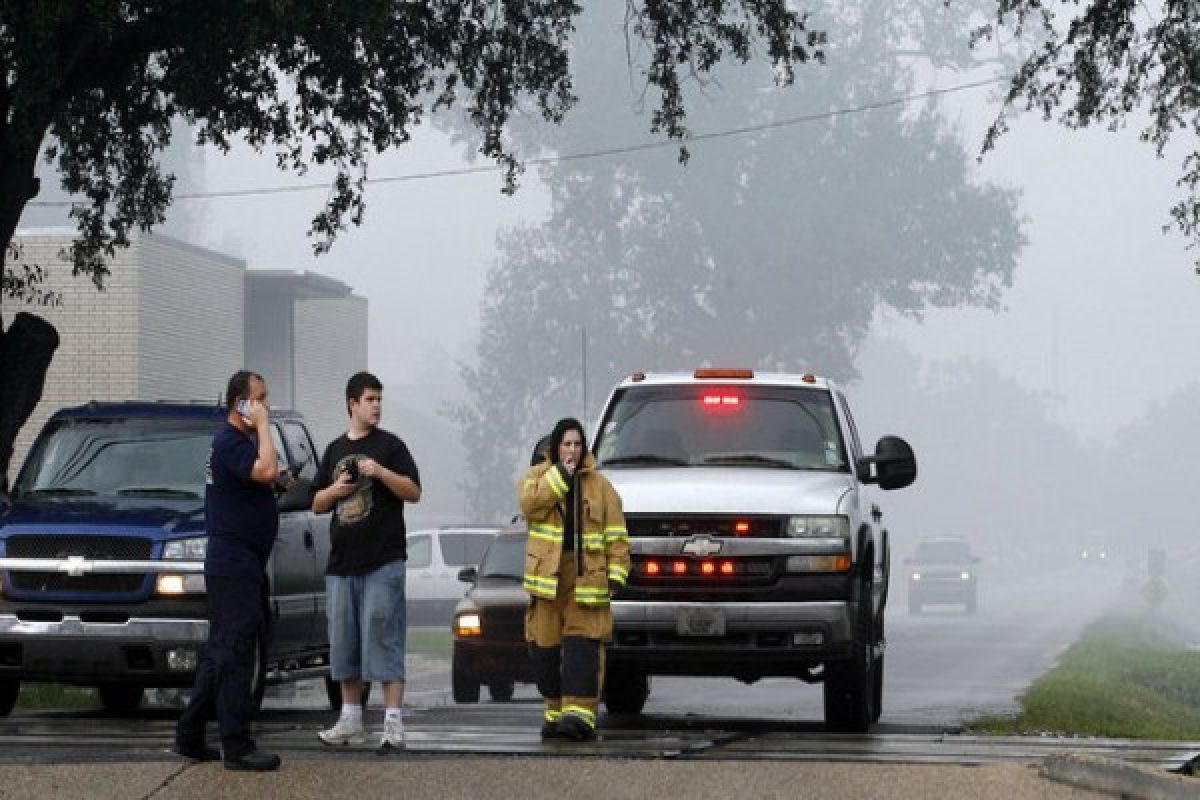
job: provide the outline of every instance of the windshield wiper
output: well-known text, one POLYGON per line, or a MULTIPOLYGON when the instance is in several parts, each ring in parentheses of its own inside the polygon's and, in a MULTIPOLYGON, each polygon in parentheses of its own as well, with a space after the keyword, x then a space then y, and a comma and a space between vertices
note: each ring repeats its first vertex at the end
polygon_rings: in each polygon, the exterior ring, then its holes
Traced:
POLYGON ((607 459, 601 463, 601 466, 620 464, 646 463, 653 464, 664 464, 678 466, 685 466, 689 465, 689 461, 683 458, 659 455, 655 454, 637 454, 628 456, 616 457, 607 459))
POLYGON ((718 455, 705 457, 704 464, 744 464, 768 466, 790 469, 801 469, 789 461, 750 453, 740 454, 718 455))
POLYGON ((116 494, 122 496, 167 496, 193 498, 199 498, 200 494, 194 491, 170 487, 124 487, 116 490, 116 494))
POLYGON ((45 487, 30 489, 22 494, 27 495, 71 496, 93 496, 98 493, 94 490, 77 487, 45 487))

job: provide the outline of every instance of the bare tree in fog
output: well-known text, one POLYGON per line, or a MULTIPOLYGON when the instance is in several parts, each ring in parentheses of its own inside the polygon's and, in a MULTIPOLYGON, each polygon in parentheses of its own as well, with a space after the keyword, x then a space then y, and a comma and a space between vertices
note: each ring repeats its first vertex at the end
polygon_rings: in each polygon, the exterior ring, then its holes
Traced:
MULTIPOLYGON (((463 370, 471 399, 458 413, 474 473, 466 487, 477 514, 496 513, 511 507, 510 477, 544 426, 561 414, 581 414, 582 330, 586 328, 590 409, 618 376, 636 369, 692 368, 704 362, 814 371, 845 379, 855 376, 854 357, 876 310, 883 305, 917 318, 929 307, 996 306, 1023 242, 1014 193, 975 181, 971 156, 934 102, 890 105, 802 124, 790 122, 816 111, 871 104, 916 90, 918 70, 934 66, 971 67, 967 14, 934 0, 887 3, 825 3, 813 16, 829 33, 828 69, 806 71, 789 92, 763 91, 771 83, 768 71, 723 72, 689 104, 691 125, 698 134, 754 126, 754 131, 695 144, 687 168, 647 153, 557 162, 542 174, 552 193, 552 212, 545 224, 506 232, 484 294, 478 364, 463 370)), ((583 102, 566 125, 548 134, 559 153, 593 152, 638 141, 639 124, 629 111, 638 98, 618 49, 597 46, 577 55, 575 83, 583 102)), ((620 17, 597 11, 581 20, 595 43, 620 32, 620 17)))

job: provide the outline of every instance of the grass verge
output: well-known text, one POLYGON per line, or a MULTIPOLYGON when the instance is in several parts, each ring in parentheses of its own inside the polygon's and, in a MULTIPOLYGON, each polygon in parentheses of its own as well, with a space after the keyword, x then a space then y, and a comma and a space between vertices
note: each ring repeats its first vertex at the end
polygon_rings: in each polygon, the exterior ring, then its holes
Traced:
POLYGON ((16 709, 82 709, 99 707, 99 701, 96 691, 92 688, 54 683, 23 683, 19 692, 16 709))
POLYGON ((449 658, 452 653, 453 636, 447 626, 447 629, 425 628, 410 628, 407 633, 406 648, 409 653, 449 658))
POLYGON ((1088 625, 1078 640, 1065 651, 1055 667, 1035 682, 1020 699, 1022 713, 1010 716, 984 716, 970 722, 966 727, 972 732, 992 734, 1038 734, 1049 733, 1143 739, 1200 739, 1200 653, 1186 649, 1186 636, 1160 620, 1147 617, 1108 616, 1088 625))

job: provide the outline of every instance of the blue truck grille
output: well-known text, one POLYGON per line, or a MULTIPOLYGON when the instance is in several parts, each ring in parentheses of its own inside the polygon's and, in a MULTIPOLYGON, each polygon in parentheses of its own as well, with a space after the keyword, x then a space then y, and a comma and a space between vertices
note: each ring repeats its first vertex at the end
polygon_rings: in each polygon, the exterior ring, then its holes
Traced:
MULTIPOLYGON (((69 535, 13 535, 7 540, 6 555, 11 558, 63 558, 74 556, 90 559, 115 560, 145 560, 150 558, 153 540, 142 537, 128 537, 69 535)), ((145 579, 145 573, 68 575, 60 572, 41 572, 13 571, 8 573, 10 584, 17 591, 115 593, 126 593, 139 591, 145 579)))

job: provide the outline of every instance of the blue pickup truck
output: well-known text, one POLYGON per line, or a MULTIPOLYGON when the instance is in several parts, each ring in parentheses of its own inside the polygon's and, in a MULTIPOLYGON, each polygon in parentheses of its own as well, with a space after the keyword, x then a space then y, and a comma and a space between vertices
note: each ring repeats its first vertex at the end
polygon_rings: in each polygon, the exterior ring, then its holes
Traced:
MULTIPOLYGON (((40 432, 8 496, 0 500, 0 715, 12 711, 22 682, 60 682, 95 687, 106 710, 129 711, 140 705, 146 687, 190 687, 207 632, 203 564, 206 542, 204 523, 204 466, 211 439, 225 418, 224 409, 207 404, 93 403, 56 412, 40 432)), ((280 530, 269 567, 269 586, 264 596, 270 627, 258 649, 255 696, 259 702, 266 683, 325 676, 332 703, 341 705, 336 687, 328 682, 329 649, 324 612, 323 572, 329 549, 328 518, 311 513, 311 485, 316 473, 316 450, 300 414, 272 411, 272 431, 282 460, 297 480, 279 498, 280 530)))

